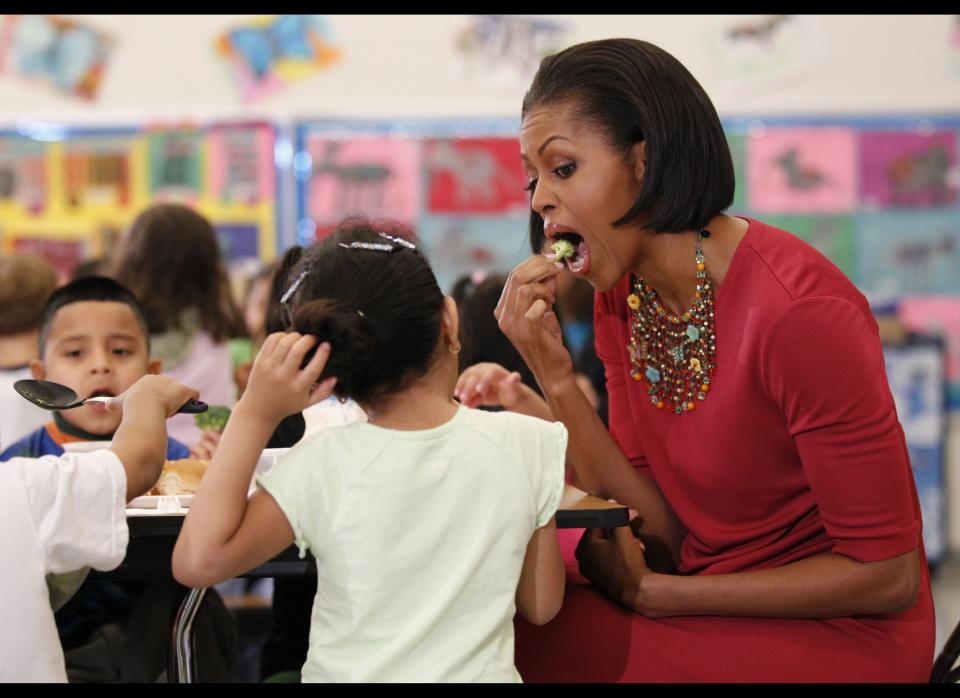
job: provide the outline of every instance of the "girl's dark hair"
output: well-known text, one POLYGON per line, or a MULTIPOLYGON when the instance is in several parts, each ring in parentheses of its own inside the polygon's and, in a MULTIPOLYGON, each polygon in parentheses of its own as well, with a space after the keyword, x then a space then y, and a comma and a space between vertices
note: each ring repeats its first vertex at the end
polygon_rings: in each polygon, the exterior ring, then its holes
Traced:
POLYGON ((460 340, 463 348, 461 353, 459 366, 461 372, 471 365, 482 362, 498 363, 509 371, 520 372, 522 382, 539 393, 540 389, 535 377, 517 350, 499 327, 494 312, 507 279, 505 274, 493 274, 476 284, 468 275, 457 282, 453 296, 458 305, 460 324, 460 340))
POLYGON ((374 225, 363 218, 350 218, 340 223, 331 235, 307 249, 286 280, 297 288, 287 303, 291 308, 289 329, 314 336, 331 343, 331 355, 320 380, 336 375, 335 394, 342 398, 349 397, 362 404, 373 404, 405 388, 427 373, 433 362, 440 336, 443 295, 427 260, 419 251, 384 237, 381 233, 416 244, 412 233, 399 224, 378 222, 374 225), (389 250, 365 248, 361 245, 387 246, 389 250))
POLYGON ((287 250, 281 258, 273 272, 264 324, 264 330, 267 335, 285 330, 286 325, 280 300, 289 286, 289 277, 292 270, 299 261, 305 248, 295 245, 287 250))
MULTIPOLYGON (((522 118, 536 107, 569 104, 574 108, 574 118, 600 129, 613 149, 625 153, 636 143, 646 142, 645 174, 638 198, 628 211, 611 225, 618 226, 642 216, 643 227, 659 232, 675 232, 701 228, 714 216, 731 206, 734 193, 734 170, 729 147, 716 110, 703 88, 678 60, 658 46, 640 40, 620 38, 579 43, 543 60, 522 104, 522 118)), ((536 230, 531 219, 531 244, 536 250, 543 229, 536 230)))
POLYGON ((119 246, 118 256, 113 265, 113 274, 118 281, 132 290, 143 306, 150 332, 156 334, 180 327, 182 310, 195 308, 199 313, 202 326, 218 342, 234 337, 247 335, 242 315, 234 301, 215 231, 208 220, 193 210, 180 204, 163 203, 151 206, 137 216, 119 246))

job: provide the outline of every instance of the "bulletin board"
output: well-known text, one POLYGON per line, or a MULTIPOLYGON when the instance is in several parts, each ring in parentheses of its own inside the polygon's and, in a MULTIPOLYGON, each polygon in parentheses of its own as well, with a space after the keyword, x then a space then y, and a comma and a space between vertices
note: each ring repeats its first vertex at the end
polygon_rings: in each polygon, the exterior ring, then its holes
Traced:
POLYGON ((448 292, 459 276, 477 271, 507 271, 528 256, 529 193, 525 191, 526 177, 519 162, 518 119, 487 120, 450 120, 365 121, 313 121, 296 124, 293 166, 296 185, 297 243, 308 244, 329 234, 344 216, 363 212, 370 220, 391 219, 411 226, 419 236, 443 291, 448 292))
POLYGON ((740 118, 723 121, 735 162, 737 189, 731 212, 755 217, 799 235, 827 256, 867 295, 873 305, 896 306, 902 323, 911 331, 945 339, 947 398, 949 408, 960 409, 960 171, 957 141, 960 131, 960 117, 918 115, 897 117, 740 118))
POLYGON ((144 208, 159 201, 176 201, 193 207, 213 222, 228 262, 252 259, 271 261, 277 254, 277 172, 274 161, 275 125, 257 122, 219 124, 82 129, 40 124, 27 125, 17 131, 0 132, 0 251, 30 251, 47 257, 57 269, 61 279, 68 279, 79 262, 107 256, 121 233, 144 208))

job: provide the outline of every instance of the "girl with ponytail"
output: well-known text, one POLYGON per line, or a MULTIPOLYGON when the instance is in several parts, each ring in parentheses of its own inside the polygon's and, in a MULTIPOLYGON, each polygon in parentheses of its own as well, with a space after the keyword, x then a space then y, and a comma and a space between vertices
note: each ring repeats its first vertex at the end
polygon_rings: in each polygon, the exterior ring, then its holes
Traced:
POLYGON ((432 270, 410 235, 399 228, 354 219, 343 222, 333 234, 306 250, 290 273, 279 309, 289 332, 270 334, 255 362, 247 388, 232 415, 184 525, 172 558, 175 577, 186 586, 203 587, 240 575, 296 543, 303 557, 308 549, 317 561, 318 589, 312 612, 310 646, 301 674, 304 681, 520 681, 514 662, 513 617, 516 611, 535 625, 546 623, 558 613, 564 593, 564 569, 555 532, 554 516, 562 494, 567 435, 564 426, 509 412, 492 413, 465 408, 452 399, 458 376, 458 319, 455 301, 441 293, 432 270), (358 401, 370 420, 331 428, 303 438, 270 472, 259 477, 256 493, 246 496, 260 452, 279 420, 331 395, 358 401))

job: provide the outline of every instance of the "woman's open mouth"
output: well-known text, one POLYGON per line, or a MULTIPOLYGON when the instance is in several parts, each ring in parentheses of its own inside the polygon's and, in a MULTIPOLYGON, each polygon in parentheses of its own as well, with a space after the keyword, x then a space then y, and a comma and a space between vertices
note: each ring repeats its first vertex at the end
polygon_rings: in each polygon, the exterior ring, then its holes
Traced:
POLYGON ((586 242, 580 234, 567 231, 555 233, 551 239, 555 241, 566 241, 572 248, 572 254, 568 254, 563 259, 572 273, 577 274, 585 271, 589 257, 589 248, 586 242))

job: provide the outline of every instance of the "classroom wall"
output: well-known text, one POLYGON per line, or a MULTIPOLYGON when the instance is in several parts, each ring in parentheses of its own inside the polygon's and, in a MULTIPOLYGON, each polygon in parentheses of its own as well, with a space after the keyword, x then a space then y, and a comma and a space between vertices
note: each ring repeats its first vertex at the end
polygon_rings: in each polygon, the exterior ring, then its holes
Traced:
MULTIPOLYGON (((492 43, 470 63, 456 45, 477 19, 469 15, 326 15, 332 44, 341 50, 341 59, 324 70, 254 104, 244 105, 213 45, 217 35, 255 19, 253 15, 66 15, 114 37, 114 48, 96 101, 86 102, 0 72, 0 124, 27 118, 90 122, 246 116, 279 119, 324 116, 387 118, 409 116, 516 116, 529 75, 507 67, 518 64, 524 41, 507 45, 501 69, 492 68, 497 49, 492 43)), ((957 20, 951 15, 865 15, 795 16, 779 26, 777 42, 743 39, 734 52, 729 32, 758 20, 756 15, 557 15, 544 17, 564 28, 554 39, 562 45, 602 37, 629 36, 654 41, 678 57, 704 85, 722 115, 757 114, 911 113, 960 111, 960 49, 956 46, 957 20)))
MULTIPOLYGON (((255 20, 255 15, 65 15, 112 37, 113 45, 99 91, 93 101, 65 95, 40 81, 26 82, 0 63, 0 130, 29 132, 34 124, 48 122, 70 125, 145 127, 239 120, 291 125, 301 121, 331 119, 388 121, 407 119, 519 119, 520 104, 541 52, 552 42, 559 47, 600 37, 628 36, 652 41, 674 54, 698 78, 712 98, 722 118, 911 117, 923 132, 925 119, 960 117, 960 21, 954 15, 803 15, 779 21, 769 36, 749 33, 771 16, 723 15, 537 15, 551 30, 538 36, 522 36, 508 19, 500 23, 488 42, 477 45, 477 37, 493 25, 473 15, 324 15, 330 45, 340 57, 328 66, 260 99, 244 102, 226 63, 213 49, 218 35, 255 20), (473 53, 461 50, 472 38, 473 53)), ((960 549, 960 437, 948 442, 949 536, 953 549, 960 549)), ((300 213, 295 216, 294 188, 288 181, 277 196, 279 248, 291 243, 300 213)), ((260 229, 273 244, 273 202, 250 211, 209 205, 209 214, 260 219, 260 229)), ((148 189, 144 175, 132 198, 138 206, 146 200, 148 189)), ((960 410, 949 414, 953 434, 960 434, 960 410)), ((10 228, 10 217, 0 208, 0 226, 10 228)), ((135 152, 135 159, 148 149, 144 141, 135 152)))

